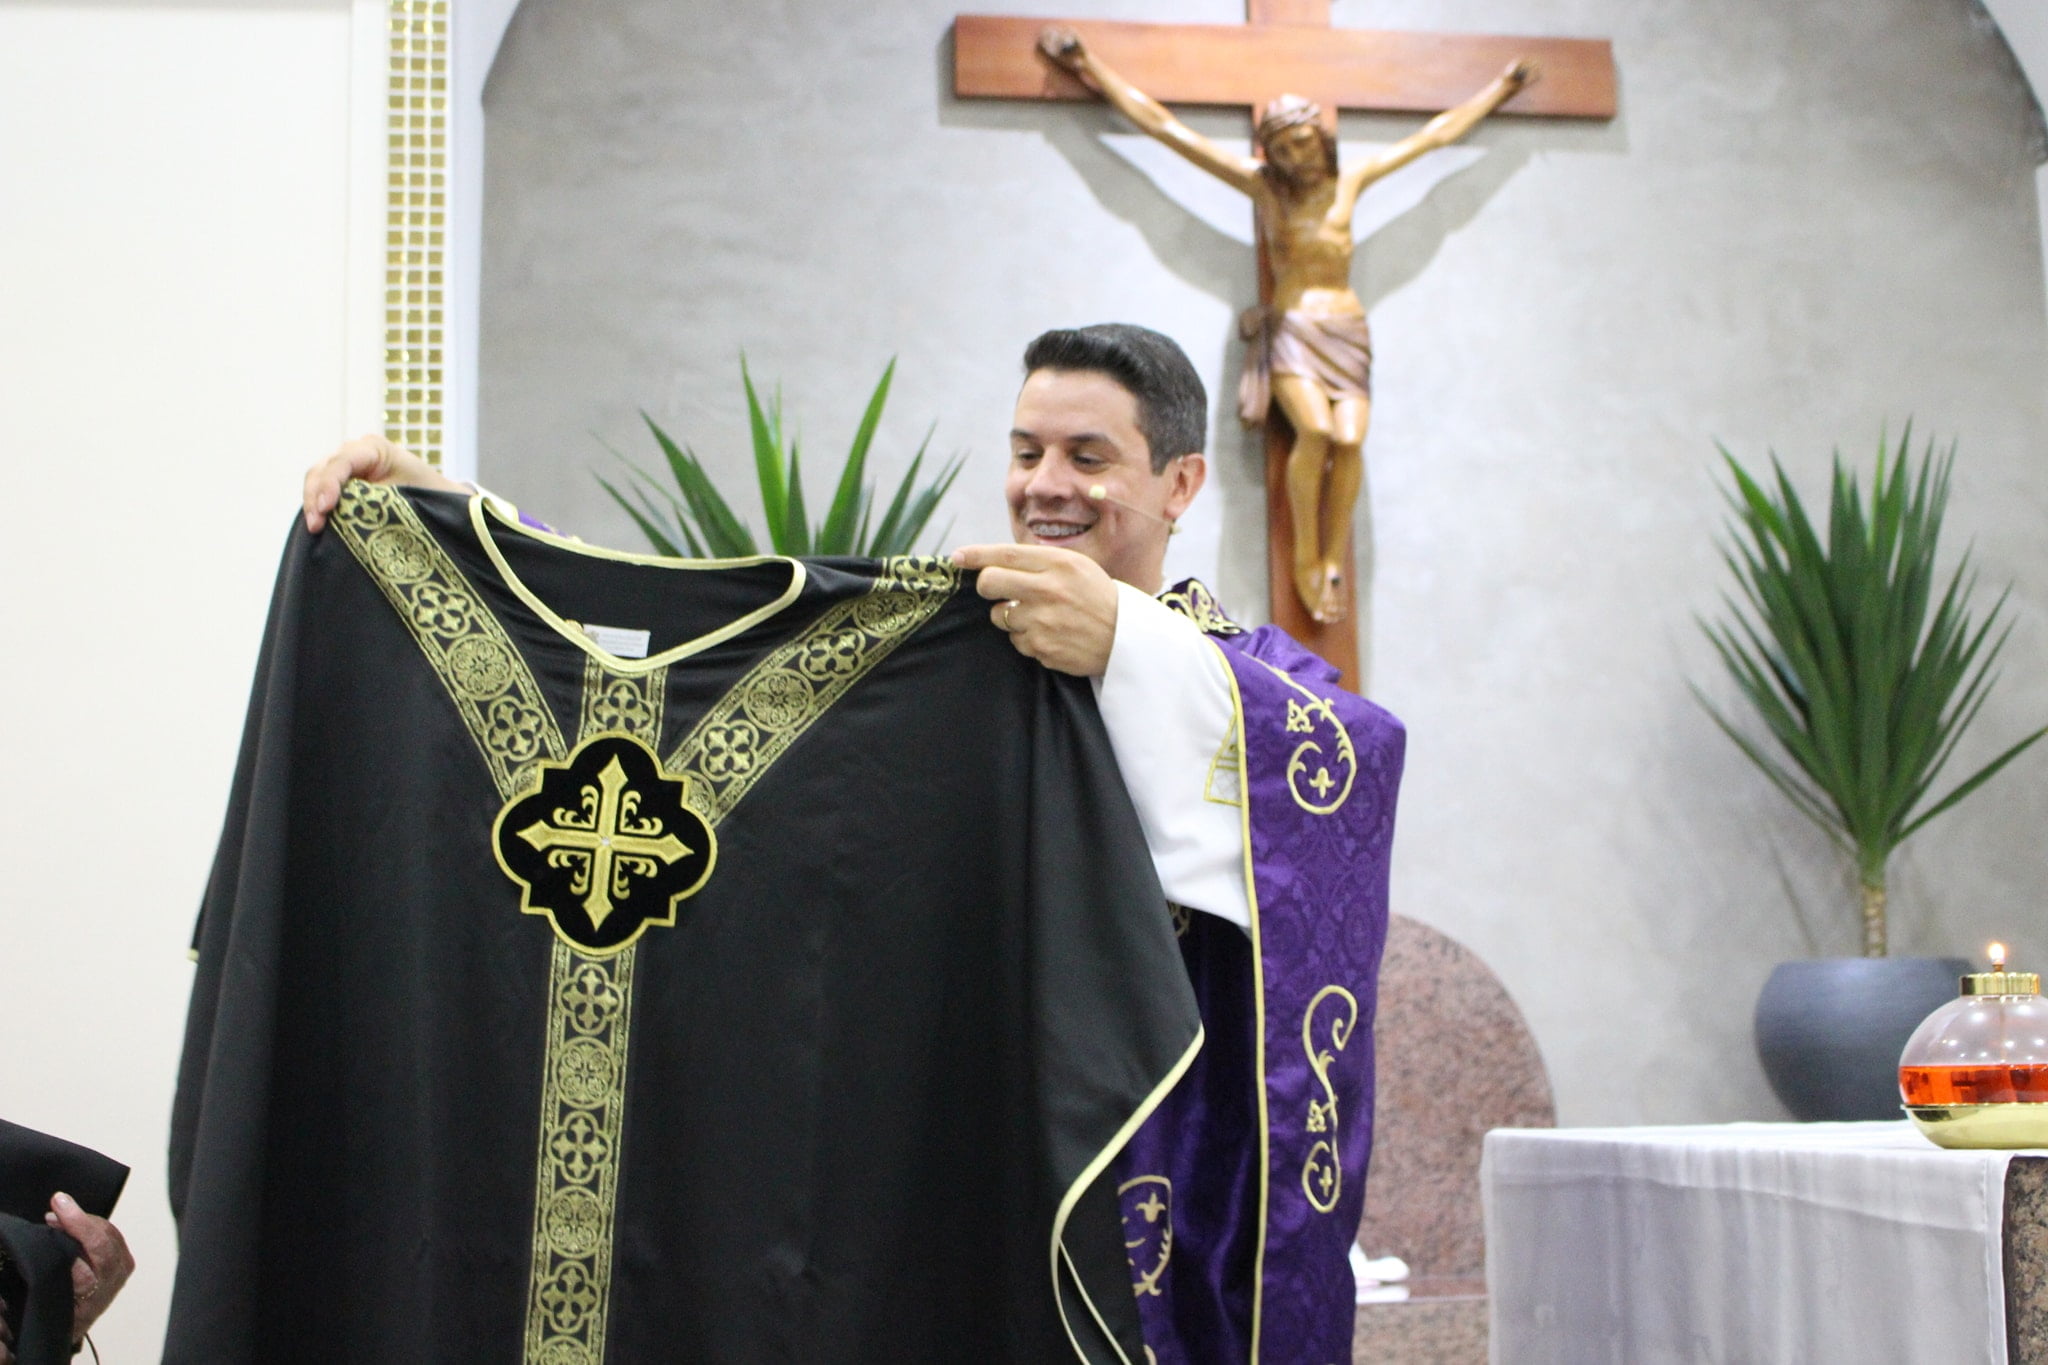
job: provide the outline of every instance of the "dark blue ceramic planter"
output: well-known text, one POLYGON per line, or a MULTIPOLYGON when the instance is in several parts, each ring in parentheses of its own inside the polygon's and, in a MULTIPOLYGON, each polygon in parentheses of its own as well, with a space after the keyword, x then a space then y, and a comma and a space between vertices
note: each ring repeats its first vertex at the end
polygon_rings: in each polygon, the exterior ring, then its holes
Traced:
POLYGON ((1788 961, 1774 968, 1755 1007, 1755 1034, 1758 1053, 1773 1090, 1795 1118, 1803 1121, 1894 1119, 1903 1117, 1897 1083, 1898 1058, 1911 1033, 1929 1012, 1958 995, 1958 977, 1973 968, 1958 958, 1860 957, 1788 961))

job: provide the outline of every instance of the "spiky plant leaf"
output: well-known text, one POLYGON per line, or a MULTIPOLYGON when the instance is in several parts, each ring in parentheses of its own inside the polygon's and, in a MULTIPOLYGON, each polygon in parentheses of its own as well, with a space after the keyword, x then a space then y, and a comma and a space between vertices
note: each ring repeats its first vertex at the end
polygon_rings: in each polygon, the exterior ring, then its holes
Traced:
POLYGON ((657 553, 681 558, 684 552, 664 535, 660 527, 638 507, 621 494, 617 487, 600 475, 593 474, 605 490, 627 513, 635 522, 653 545, 657 553))
POLYGON ((1723 556, 1738 591, 1723 598, 1729 621, 1699 623, 1767 739, 1737 725, 1695 686, 1695 695, 1716 723, 1798 810, 1853 856, 1863 887, 1878 894, 1872 952, 1883 945, 1882 894, 1889 855, 1905 838, 1982 786, 2047 732, 2048 725, 2025 736, 1935 799, 1936 780, 1986 701, 2009 631, 2003 593, 1978 620, 1969 609, 1977 578, 1966 553, 1936 595, 1935 561, 1956 447, 1938 452, 1931 440, 1915 461, 1909 422, 1895 446, 1882 439, 1868 492, 1837 454, 1832 465, 1825 534, 1816 528, 1786 470, 1773 454, 1769 484, 1752 476, 1724 447, 1720 450, 1733 482, 1723 556))
POLYGON ((818 537, 817 552, 823 554, 850 554, 860 539, 856 533, 856 524, 867 508, 866 479, 867 457, 891 386, 896 361, 892 358, 886 366, 867 404, 818 537))
POLYGON ((781 398, 779 385, 776 389, 772 422, 761 402, 742 353, 741 359, 742 381, 748 412, 750 434, 758 487, 771 542, 785 522, 788 495, 782 461, 781 398))
MULTIPOLYGON (((883 556, 910 552, 963 466, 964 454, 950 461, 927 487, 917 483, 931 434, 928 430, 879 525, 872 520, 876 492, 867 479, 868 460, 893 380, 895 360, 889 361, 869 398, 822 522, 812 524, 806 508, 799 441, 786 437, 781 389, 764 402, 742 355, 742 384, 757 486, 773 553, 883 556)), ((695 453, 676 442, 645 411, 641 414, 663 456, 674 492, 639 464, 613 450, 635 479, 624 489, 595 474, 610 496, 624 508, 659 554, 675 554, 681 544, 695 557, 748 557, 760 553, 756 537, 715 486, 695 453)))
POLYGON ((643 411, 642 416, 664 454, 675 482, 711 557, 748 557, 758 553, 753 535, 739 519, 713 484, 695 454, 678 445, 643 411))

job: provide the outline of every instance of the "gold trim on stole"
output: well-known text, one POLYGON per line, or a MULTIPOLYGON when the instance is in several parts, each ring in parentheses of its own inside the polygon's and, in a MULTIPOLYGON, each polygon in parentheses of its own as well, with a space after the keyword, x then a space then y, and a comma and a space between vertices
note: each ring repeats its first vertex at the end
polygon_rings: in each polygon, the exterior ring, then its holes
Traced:
POLYGON ((1199 1026, 1194 1037, 1175 1064, 1069 1186, 1057 1207, 1051 1241, 1051 1272, 1055 1304, 1076 1355, 1085 1364, 1090 1359, 1081 1346, 1067 1317, 1060 1276, 1063 1263, 1079 1298, 1088 1309, 1104 1339, 1124 1365, 1132 1365, 1094 1303, 1064 1245, 1064 1229, 1081 1194, 1095 1181, 1185 1074, 1205 1042, 1205 1030, 1199 1026))
MULTIPOLYGON (((1203 798, 1238 808, 1253 971, 1259 1135, 1259 1212, 1252 1308, 1250 1365, 1258 1365, 1263 1311, 1263 1269, 1267 1240, 1270 1198, 1270 1119, 1267 1086, 1264 974, 1259 905, 1251 853, 1250 808, 1243 699, 1237 678, 1222 650, 1210 640, 1230 689, 1232 712, 1231 731, 1212 760, 1203 798), (1237 792, 1234 800, 1217 794, 1218 774, 1234 768, 1237 792)), ((1065 1257, 1060 1235, 1078 1193, 1123 1145, 1183 1075, 1204 1040, 1199 1032, 1194 1045, 1113 1143, 1088 1169, 1062 1202, 1054 1236, 1056 1302, 1058 1289, 1058 1261, 1065 1257)), ((1191 581, 1186 592, 1163 593, 1158 600, 1193 621, 1206 634, 1245 634, 1244 628, 1229 620, 1205 585, 1191 581)), ((1107 1328, 1075 1275, 1075 1285, 1107 1337, 1107 1328)), ((1277 668, 1272 671, 1315 701, 1321 701, 1277 668)), ((1085 1359, 1069 1325, 1069 1337, 1078 1355, 1085 1359)))
MULTIPOLYGON (((1076 1292, 1120 1361, 1132 1365, 1094 1304, 1064 1245, 1064 1229, 1078 1200, 1184 1076, 1205 1043, 1205 1029, 1199 1026, 1193 1039, 1177 1062, 1068 1188, 1057 1207, 1051 1241, 1051 1269, 1055 1302, 1075 1355, 1085 1363, 1088 1359, 1068 1321, 1061 1286, 1061 1265, 1065 1265, 1076 1292)), ((1233 709, 1233 733, 1225 748, 1234 751, 1240 792, 1248 789, 1244 768, 1243 708, 1234 674, 1220 648, 1210 641, 1211 647, 1217 649, 1219 666, 1230 685, 1233 709)), ((1266 1185, 1263 1162, 1266 1156, 1263 1042, 1263 983, 1256 990, 1260 1036, 1260 1106, 1262 1125, 1261 1223, 1259 1254, 1263 1259, 1266 1185)), ((1256 891, 1250 880, 1248 801, 1238 802, 1244 842, 1247 891, 1255 968, 1258 961, 1258 917, 1256 891)), ((1256 1361, 1257 1309, 1255 1297, 1254 1318, 1254 1357, 1256 1361)), ((1220 750, 1216 762, 1225 761, 1225 752, 1220 750)))
POLYGON ((1252 1295, 1250 1365, 1259 1365, 1262 1333, 1264 1266, 1270 1214, 1271 1123, 1268 1090, 1265 983, 1260 909, 1253 863, 1248 772, 1243 698, 1236 675, 1224 659, 1225 670, 1230 686, 1240 790, 1246 797, 1239 805, 1244 878, 1249 915, 1247 927, 1251 942, 1255 1016, 1256 1081, 1259 1121, 1259 1212, 1252 1295))
POLYGON ((1191 620, 1206 634, 1238 635, 1247 633, 1244 627, 1229 618, 1224 612, 1211 590, 1198 579, 1188 579, 1184 588, 1171 589, 1160 594, 1157 600, 1191 620))

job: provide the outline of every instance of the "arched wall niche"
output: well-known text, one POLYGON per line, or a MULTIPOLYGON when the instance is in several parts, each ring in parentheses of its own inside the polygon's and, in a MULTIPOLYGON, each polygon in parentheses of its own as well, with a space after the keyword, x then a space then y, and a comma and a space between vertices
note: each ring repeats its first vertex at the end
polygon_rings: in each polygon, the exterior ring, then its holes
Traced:
MULTIPOLYGON (((1370 445, 1373 693, 1410 726, 1395 907, 1468 945, 1500 975, 1542 1045, 1566 1124, 1782 1117, 1750 1055, 1750 1012, 1776 961, 1852 950, 1854 923, 1825 846, 1794 823, 1686 692, 1717 680, 1693 615, 1717 610, 1715 440, 1753 461, 1775 448, 1805 487, 1823 478, 1832 447, 1864 459, 1887 420, 1962 441, 1952 526, 1993 585, 2013 581, 2017 632, 1979 731, 1990 753, 2048 715, 2048 385, 2048 313, 2037 189, 2039 114, 2019 69, 2041 70, 2043 32, 2003 13, 2012 53, 1973 0, 1699 7, 1680 0, 1336 0, 1344 25, 1606 34, 1616 42, 1622 115, 1607 128, 1502 123, 1360 248, 1360 288, 1373 312, 1380 393, 1370 445)), ((879 451, 890 474, 936 418, 935 450, 970 449, 952 540, 1005 538, 993 504, 1020 346, 1041 327, 1123 315, 1183 338, 1214 395, 1215 586, 1237 610, 1263 598, 1256 472, 1222 398, 1235 386, 1234 316, 1250 293, 1249 252, 1096 109, 956 104, 942 94, 952 0, 677 7, 663 0, 538 1, 493 9, 503 49, 457 30, 471 146, 489 104, 488 182, 469 201, 469 240, 482 246, 481 475, 495 488, 594 541, 636 537, 588 475, 605 442, 644 454, 643 407, 741 488, 748 479, 735 350, 744 344, 756 379, 781 379, 813 465, 834 458, 887 356, 901 360, 879 451)), ((1894 873, 1896 951, 1959 954, 2002 935, 2023 955, 2048 958, 2048 935, 2000 917, 2031 893, 2048 786, 2016 771, 1909 843, 1894 873)), ((1117 0, 1120 18, 1238 23, 1242 0, 1117 0)), ((1402 135, 1415 120, 1347 116, 1341 134, 1354 150, 1402 135)), ((1242 137, 1242 119, 1220 111, 1194 119, 1210 135, 1242 137)))
MULTIPOLYGON (((451 7, 454 87, 450 112, 454 173, 454 310, 457 320, 454 406, 460 413, 455 447, 449 453, 450 469, 472 475, 477 467, 477 393, 486 138, 484 92, 510 24, 525 0, 463 0, 451 7)), ((1983 12, 2001 34, 2010 55, 2024 74, 2040 120, 2040 91, 2048 86, 2048 8, 2022 0, 1961 0, 1983 12)), ((2048 165, 2036 172, 2044 256, 2048 259, 2048 165)))

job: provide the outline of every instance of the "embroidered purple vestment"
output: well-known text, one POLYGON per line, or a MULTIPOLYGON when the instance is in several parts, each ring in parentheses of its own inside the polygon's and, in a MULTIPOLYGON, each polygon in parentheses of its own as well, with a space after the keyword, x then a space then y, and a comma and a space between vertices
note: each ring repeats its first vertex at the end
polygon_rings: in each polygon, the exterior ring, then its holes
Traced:
POLYGON ((1391 714, 1337 686, 1337 672, 1275 627, 1246 630, 1225 619, 1206 588, 1190 579, 1162 598, 1195 620, 1219 647, 1233 679, 1239 733, 1216 763, 1205 798, 1239 805, 1245 821, 1251 932, 1207 914, 1181 914, 1180 946, 1205 1019, 1206 1041, 1187 1073, 1130 1141, 1116 1167, 1125 1234, 1150 1359, 1158 1365, 1349 1365, 1355 1298, 1349 1251, 1361 1218, 1373 1120, 1373 1025, 1378 970, 1387 927, 1389 856, 1406 737, 1391 714))

